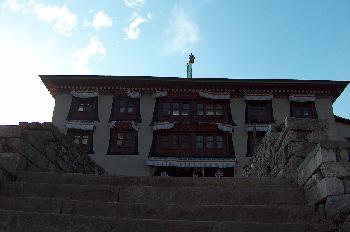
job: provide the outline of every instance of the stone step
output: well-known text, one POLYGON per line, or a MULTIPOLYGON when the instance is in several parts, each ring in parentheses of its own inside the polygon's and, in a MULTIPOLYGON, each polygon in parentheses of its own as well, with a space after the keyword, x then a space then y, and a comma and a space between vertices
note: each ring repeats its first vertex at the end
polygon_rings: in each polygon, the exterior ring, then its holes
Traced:
POLYGON ((129 186, 133 185, 142 186, 165 186, 163 187, 172 186, 219 186, 223 187, 227 186, 229 187, 233 186, 246 187, 272 186, 281 187, 297 187, 287 180, 279 178, 230 178, 230 177, 218 179, 219 178, 201 178, 183 177, 179 178, 167 177, 157 177, 135 176, 108 176, 90 175, 75 173, 51 173, 29 172, 24 172, 19 174, 19 180, 26 182, 37 183, 75 184, 84 185, 112 185, 129 186))
POLYGON ((124 203, 106 203, 87 201, 65 200, 55 199, 20 197, 6 197, 0 196, 0 210, 9 210, 31 212, 80 215, 87 216, 97 216, 123 218, 156 219, 163 220, 181 220, 204 221, 221 221, 228 220, 228 221, 260 223, 301 223, 312 222, 312 216, 314 211, 313 207, 302 206, 280 205, 203 205, 199 206, 181 205, 142 204, 124 203))
POLYGON ((175 204, 204 205, 218 204, 222 205, 233 204, 265 205, 268 204, 289 204, 296 205, 304 203, 304 196, 302 190, 295 188, 278 188, 274 187, 244 188, 233 187, 229 188, 222 188, 209 186, 189 187, 171 187, 131 186, 91 185, 58 184, 36 183, 18 182, 4 184, 0 190, 0 195, 11 196, 25 196, 51 198, 82 200, 90 200, 102 202, 148 203, 175 204))
POLYGON ((96 217, 76 216, 64 214, 38 213, 29 212, 9 211, 0 210, 0 231, 7 232, 19 231, 24 232, 70 232, 74 231, 95 232, 136 232, 134 231, 143 232, 193 232, 197 231, 206 232, 258 232, 282 232, 324 232, 328 231, 328 225, 318 225, 302 223, 244 223, 228 221, 219 222, 215 221, 196 221, 180 220, 124 219, 109 217, 96 217))

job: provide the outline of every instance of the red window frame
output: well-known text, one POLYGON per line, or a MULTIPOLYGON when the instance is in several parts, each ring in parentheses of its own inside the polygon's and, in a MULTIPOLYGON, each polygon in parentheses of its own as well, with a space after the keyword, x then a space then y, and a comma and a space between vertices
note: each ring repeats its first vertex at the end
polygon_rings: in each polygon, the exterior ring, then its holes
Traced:
POLYGON ((138 136, 137 131, 133 130, 122 130, 114 128, 110 130, 110 139, 109 152, 107 152, 111 155, 124 155, 137 154, 138 152, 138 136))
POLYGON ((89 131, 76 129, 68 129, 67 132, 67 137, 70 142, 75 143, 80 146, 81 150, 82 150, 88 154, 92 154, 94 153, 93 148, 93 131, 89 131))
POLYGON ((67 120, 91 120, 98 121, 98 97, 86 98, 82 98, 72 96, 72 102, 70 108, 69 114, 68 115, 67 120))
POLYGON ((230 106, 228 100, 205 100, 173 99, 166 99, 158 101, 158 112, 157 117, 159 121, 185 121, 192 122, 196 121, 207 122, 218 122, 229 123, 229 116, 230 106), (202 110, 203 114, 199 114, 199 105, 203 106, 202 110), (211 110, 209 109, 212 105, 211 110))
POLYGON ((162 132, 155 135, 156 141, 156 154, 167 156, 185 156, 183 155, 192 156, 229 156, 229 137, 226 133, 222 132, 202 133, 194 133, 174 132, 170 133, 162 132), (198 147, 198 140, 199 136, 203 138, 201 147, 198 147))
POLYGON ((253 155, 254 146, 256 149, 256 147, 261 141, 264 136, 265 136, 266 132, 264 131, 257 131, 256 134, 256 143, 254 143, 253 138, 253 134, 255 134, 252 131, 248 132, 247 146, 247 150, 246 157, 252 157, 253 155))
POLYGON ((140 106, 139 99, 126 97, 121 97, 115 96, 113 102, 112 113, 111 111, 110 121, 130 120, 137 121, 141 121, 140 110, 140 106), (132 105, 133 111, 129 111, 132 105))
POLYGON ((290 104, 290 115, 291 117, 302 118, 310 118, 315 119, 317 118, 317 114, 314 101, 302 102, 291 101, 290 104))
POLYGON ((261 100, 263 101, 257 100, 249 100, 247 101, 246 102, 246 123, 259 123, 257 124, 269 123, 273 122, 273 116, 272 101, 270 100, 261 100))

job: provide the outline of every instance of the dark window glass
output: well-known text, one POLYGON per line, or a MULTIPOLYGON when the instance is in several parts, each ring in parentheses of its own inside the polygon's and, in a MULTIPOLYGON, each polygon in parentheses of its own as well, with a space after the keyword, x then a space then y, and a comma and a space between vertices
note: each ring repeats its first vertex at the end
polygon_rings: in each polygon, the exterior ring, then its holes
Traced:
POLYGON ((164 135, 160 137, 160 140, 161 144, 160 142, 161 148, 168 149, 169 147, 169 145, 168 136, 164 135))
POLYGON ((209 149, 213 148, 214 142, 214 137, 212 136, 206 136, 206 148, 210 148, 209 149))
POLYGON ((291 115, 292 117, 301 118, 317 118, 316 116, 316 112, 314 102, 295 102, 293 100, 290 104, 291 108, 291 115))
POLYGON ((196 136, 196 148, 199 149, 203 149, 204 147, 204 136, 196 136))
POLYGON ((271 101, 248 101, 246 102, 247 106, 247 122, 250 123, 270 123, 272 120, 272 108, 271 101))
POLYGON ((214 115, 214 105, 212 104, 206 104, 206 115, 214 115))
POLYGON ((67 120, 96 120, 98 119, 97 114, 97 97, 89 98, 82 98, 74 97, 73 96, 69 114, 67 118, 67 120))
POLYGON ((179 115, 180 113, 180 104, 178 103, 173 103, 173 113, 172 111, 173 115, 179 115))
POLYGON ((137 135, 135 131, 119 131, 115 129, 113 129, 111 134, 112 138, 111 139, 111 153, 121 154, 125 154, 136 153, 136 149, 137 141, 136 143, 137 135))
POLYGON ((122 113, 126 112, 126 101, 122 100, 121 100, 119 104, 119 112, 122 113))
POLYGON ((224 147, 224 143, 223 136, 216 136, 216 148, 221 149, 224 147))
POLYGON ((171 115, 172 114, 171 110, 171 106, 170 103, 163 103, 163 114, 166 115, 171 115))
POLYGON ((190 103, 183 103, 182 106, 182 113, 180 114, 185 115, 189 115, 191 110, 190 103))
POLYGON ((129 101, 128 104, 128 113, 133 113, 135 110, 135 102, 131 101, 129 101))
POLYGON ((186 149, 190 148, 190 136, 186 135, 181 135, 181 147, 182 149, 186 149))
POLYGON ((92 153, 93 151, 93 147, 92 140, 93 132, 91 131, 87 131, 75 129, 68 129, 67 134, 68 139, 72 142, 78 144, 82 150, 88 153, 92 153))
POLYGON ((202 104, 197 104, 197 108, 196 106, 197 110, 197 115, 204 115, 204 105, 202 104))
POLYGON ((224 106, 220 104, 217 104, 216 107, 216 115, 221 115, 219 116, 224 115, 224 106))

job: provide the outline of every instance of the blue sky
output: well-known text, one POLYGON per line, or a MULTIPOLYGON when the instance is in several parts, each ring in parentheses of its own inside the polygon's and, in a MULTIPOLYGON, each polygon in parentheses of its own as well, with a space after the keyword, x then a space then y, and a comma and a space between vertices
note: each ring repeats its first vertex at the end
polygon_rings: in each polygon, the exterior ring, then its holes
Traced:
MULTIPOLYGON (((51 121, 54 102, 39 79, 38 74, 86 74, 176 76, 185 77, 187 57, 191 51, 196 55, 196 62, 193 67, 193 77, 260 78, 323 79, 338 80, 350 80, 350 0, 218 0, 95 0, 68 0, 64 1, 44 0, 0 0, 0 124, 15 124, 19 121, 51 121)), ((334 104, 334 113, 350 119, 350 86, 334 104)))

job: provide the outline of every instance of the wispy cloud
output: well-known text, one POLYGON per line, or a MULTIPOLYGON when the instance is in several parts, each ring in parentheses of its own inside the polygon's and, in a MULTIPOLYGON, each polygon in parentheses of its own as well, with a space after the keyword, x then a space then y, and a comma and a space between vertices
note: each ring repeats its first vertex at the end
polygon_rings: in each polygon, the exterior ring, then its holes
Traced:
POLYGON ((74 28, 76 27, 77 23, 77 16, 71 12, 70 12, 68 8, 64 5, 62 7, 54 5, 47 5, 40 3, 35 5, 33 11, 39 20, 43 21, 52 25, 54 30, 59 33, 63 35, 71 35, 74 28))
POLYGON ((87 67, 91 59, 91 58, 96 57, 100 59, 101 60, 103 60, 106 54, 106 50, 103 44, 99 39, 97 36, 92 36, 89 43, 86 47, 80 48, 76 50, 71 53, 72 63, 73 67, 78 74, 85 74, 89 73, 88 67, 87 67))
POLYGON ((129 7, 132 8, 138 8, 144 5, 146 1, 147 0, 124 0, 124 4, 129 7))
POLYGON ((169 54, 174 53, 184 53, 190 50, 199 39, 199 30, 197 24, 189 18, 189 17, 185 12, 181 6, 175 6, 172 11, 172 13, 166 33, 166 37, 163 48, 164 52, 169 54))
POLYGON ((77 16, 68 9, 66 5, 61 6, 55 5, 48 5, 41 2, 35 0, 25 1, 21 2, 17 0, 7 0, 1 5, 2 10, 7 9, 15 12, 28 13, 36 15, 39 20, 50 24, 57 33, 67 36, 71 35, 73 31, 77 24, 77 16))
POLYGON ((112 26, 113 22, 112 18, 105 13, 104 12, 102 9, 101 11, 100 11, 94 15, 93 19, 91 23, 89 21, 85 20, 84 23, 84 27, 90 27, 90 26, 96 30, 100 30, 102 28, 107 28, 112 26))
POLYGON ((152 14, 149 12, 145 18, 142 17, 136 12, 135 11, 129 21, 129 25, 126 27, 122 29, 125 33, 126 35, 125 39, 135 40, 139 38, 141 24, 148 22, 151 18, 152 20, 152 14))
POLYGON ((14 12, 24 11, 25 9, 25 4, 20 2, 17 0, 7 0, 2 4, 1 8, 3 9, 1 10, 8 9, 14 12))

